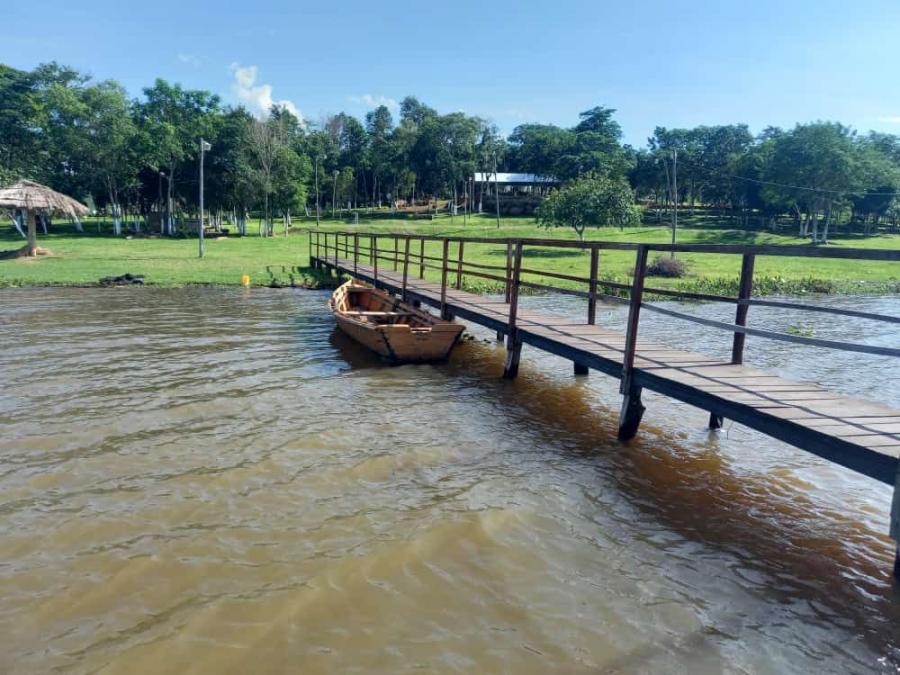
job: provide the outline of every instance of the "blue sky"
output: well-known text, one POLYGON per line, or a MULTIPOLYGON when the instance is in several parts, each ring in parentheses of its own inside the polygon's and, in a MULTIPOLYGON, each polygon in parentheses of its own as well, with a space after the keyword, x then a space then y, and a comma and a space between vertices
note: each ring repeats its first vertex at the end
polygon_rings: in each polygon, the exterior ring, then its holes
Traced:
POLYGON ((11 0, 0 26, 0 62, 26 69, 49 59, 72 65, 99 78, 116 78, 136 97, 156 76, 216 92, 228 103, 243 102, 251 108, 273 101, 288 101, 311 121, 342 110, 362 116, 374 101, 395 102, 412 93, 441 112, 460 110, 492 119, 505 134, 524 121, 574 125, 578 112, 600 104, 615 108, 627 142, 642 146, 654 127, 746 122, 755 133, 768 125, 786 126, 818 119, 843 121, 862 131, 873 129, 900 134, 900 0, 818 0, 692 1, 632 0, 628 2, 519 1, 514 3, 361 1, 311 2, 280 0, 241 3, 173 1, 142 3, 102 0, 26 2, 11 0))

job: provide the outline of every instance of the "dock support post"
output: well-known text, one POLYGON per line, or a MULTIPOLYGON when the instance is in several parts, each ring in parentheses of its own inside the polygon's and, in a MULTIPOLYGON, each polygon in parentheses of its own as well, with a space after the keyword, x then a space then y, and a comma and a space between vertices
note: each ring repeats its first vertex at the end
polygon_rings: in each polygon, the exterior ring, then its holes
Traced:
POLYGON ((588 312, 587 323, 592 325, 596 324, 597 284, 599 260, 599 249, 595 246, 591 248, 591 252, 589 289, 588 312))
POLYGON ((497 342, 502 344, 504 341, 504 333, 501 331, 497 331, 496 334, 496 340, 497 342))
POLYGON ((445 320, 450 320, 450 316, 446 301, 447 291, 448 260, 449 250, 449 239, 443 239, 442 260, 441 283, 440 308, 441 318, 445 320))
POLYGON ((419 278, 424 279, 425 277, 425 241, 424 237, 420 239, 419 256, 419 278))
POLYGON ((618 440, 625 441, 632 439, 637 433, 645 408, 641 401, 642 387, 632 386, 624 396, 620 413, 618 435, 618 440))
POLYGON ((407 300, 407 294, 408 272, 410 248, 410 239, 407 235, 405 239, 402 284, 402 298, 405 303, 407 300))
POLYGON ((577 362, 573 362, 573 369, 574 375, 579 376, 585 376, 589 374, 589 367, 577 362))
POLYGON ((370 259, 373 269, 373 274, 374 284, 377 288, 378 274, 378 260, 377 237, 371 234, 370 239, 370 259))
POLYGON ((632 284, 624 353, 622 377, 620 385, 620 392, 624 397, 620 414, 618 436, 620 440, 629 440, 636 435, 645 408, 641 401, 642 387, 634 385, 633 374, 640 314, 648 254, 647 244, 637 246, 634 275, 632 284))
POLYGON ((512 270, 513 264, 512 242, 507 242, 506 263, 505 295, 504 299, 506 303, 510 303, 511 297, 512 270))
POLYGON ((893 570, 893 574, 896 579, 900 580, 900 462, 898 462, 897 472, 895 476, 895 482, 890 515, 890 522, 889 535, 895 543, 895 554, 893 570))
POLYGON ((516 324, 517 320, 517 310, 521 270, 522 248, 522 241, 516 241, 515 256, 510 286, 510 295, 509 299, 510 305, 508 323, 509 327, 506 342, 507 356, 503 375, 504 379, 513 380, 518 374, 522 343, 518 337, 516 324))
POLYGON ((515 379, 518 373, 522 346, 522 342, 515 337, 515 333, 511 332, 506 346, 507 352, 503 376, 504 379, 509 380, 515 379))
MULTIPOLYGON (((746 326, 749 307, 747 301, 751 298, 755 258, 754 253, 743 253, 735 320, 735 324, 739 326, 746 326)), ((735 332, 733 338, 732 355, 731 364, 740 366, 743 362, 743 356, 746 334, 735 332)), ((718 430, 723 426, 724 418, 711 412, 709 422, 709 430, 718 430)))

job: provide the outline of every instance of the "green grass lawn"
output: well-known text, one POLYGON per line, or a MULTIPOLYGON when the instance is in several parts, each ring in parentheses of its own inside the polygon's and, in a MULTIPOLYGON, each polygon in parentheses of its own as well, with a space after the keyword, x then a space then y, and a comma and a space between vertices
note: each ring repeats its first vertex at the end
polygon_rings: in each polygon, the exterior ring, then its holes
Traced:
MULTIPOLYGON (((102 277, 129 273, 143 275, 148 284, 171 286, 191 284, 238 285, 243 274, 249 274, 254 285, 319 283, 321 279, 308 268, 308 236, 304 228, 315 229, 315 221, 297 221, 291 235, 259 238, 255 223, 251 228, 252 236, 207 239, 205 258, 197 258, 197 240, 188 238, 114 238, 107 227, 98 235, 95 223, 87 223, 83 235, 66 226, 55 226, 51 235, 38 235, 39 245, 49 248, 53 255, 34 259, 0 259, 0 285, 94 284, 102 277)), ((900 292, 900 263, 813 258, 762 257, 756 261, 757 293, 838 292, 900 292)), ((573 231, 562 229, 548 230, 537 227, 532 218, 504 218, 498 230, 495 219, 487 217, 444 219, 436 220, 375 220, 354 226, 324 218, 321 231, 397 232, 430 235, 577 239, 573 231)), ((652 279, 653 286, 731 293, 736 288, 741 256, 712 254, 680 254, 688 266, 688 276, 681 279, 652 279)), ((704 226, 679 230, 679 243, 796 245, 807 243, 796 237, 768 232, 737 230, 704 226)), ((576 250, 526 248, 527 267, 575 275, 587 275, 590 254, 576 250)), ((589 239, 623 242, 668 243, 672 234, 666 226, 647 225, 635 228, 590 230, 589 239)), ((633 269, 634 253, 629 251, 602 251, 599 274, 606 279, 627 282, 633 269)), ((829 246, 900 249, 900 235, 868 237, 836 237, 829 246)), ((500 244, 468 244, 465 249, 467 261, 505 265, 506 248, 500 244)), ((16 249, 24 243, 13 230, 6 229, 0 237, 0 250, 16 249)), ((465 285, 474 290, 487 290, 498 285, 470 276, 465 285)), ((428 242, 427 255, 440 256, 440 243, 428 242)), ((389 240, 382 240, 381 247, 393 247, 389 240)), ((438 271, 429 271, 427 276, 438 278, 438 271)), ((555 285, 579 286, 554 280, 555 285)))

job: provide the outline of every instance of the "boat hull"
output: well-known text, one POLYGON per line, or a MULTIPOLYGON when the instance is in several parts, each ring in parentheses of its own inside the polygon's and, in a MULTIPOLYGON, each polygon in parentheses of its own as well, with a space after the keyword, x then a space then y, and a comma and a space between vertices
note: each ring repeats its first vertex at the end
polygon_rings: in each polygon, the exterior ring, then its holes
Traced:
POLYGON ((351 338, 393 363, 416 363, 441 361, 447 359, 465 327, 450 321, 444 321, 410 305, 400 302, 388 294, 356 281, 351 281, 337 289, 329 302, 329 308, 334 312, 338 327, 351 338))

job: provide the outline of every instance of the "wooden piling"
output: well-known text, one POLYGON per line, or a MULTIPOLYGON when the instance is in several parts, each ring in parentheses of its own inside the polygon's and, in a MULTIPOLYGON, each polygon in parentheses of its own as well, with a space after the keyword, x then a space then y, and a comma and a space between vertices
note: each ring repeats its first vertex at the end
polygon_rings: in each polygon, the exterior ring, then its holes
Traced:
POLYGON ((404 302, 407 301, 408 268, 409 266, 410 242, 408 235, 405 239, 403 268, 402 287, 402 298, 404 302))
POLYGON ((373 276, 377 286, 378 278, 378 259, 377 236, 371 234, 370 239, 370 253, 371 259, 370 261, 373 267, 373 276))
POLYGON ((634 385, 633 374, 640 315, 648 253, 648 246, 639 244, 637 250, 627 326, 620 392, 624 397, 620 416, 618 437, 622 440, 628 440, 636 434, 645 408, 641 401, 641 388, 634 385))
POLYGON ((522 250, 523 246, 522 241, 518 240, 515 246, 515 258, 510 286, 508 329, 506 344, 507 356, 503 375, 504 379, 514 379, 518 373, 522 344, 516 327, 521 268, 522 250))
MULTIPOLYGON (((742 257, 742 264, 735 323, 740 326, 746 326, 749 305, 745 302, 751 297, 755 257, 754 253, 744 253, 742 257)), ((746 335, 742 333, 735 332, 733 337, 732 364, 739 365, 743 363, 743 353, 746 335)))
POLYGON ((444 239, 443 242, 442 267, 441 272, 441 290, 440 303, 441 315, 446 321, 449 315, 446 302, 447 290, 448 259, 449 251, 449 239, 444 239))
POLYGON ((597 288, 598 286, 597 282, 599 261, 599 249, 592 246, 591 251, 589 289, 590 296, 588 302, 588 316, 587 323, 592 325, 596 323, 597 288))
POLYGON ((419 278, 425 279, 425 238, 420 238, 419 257, 420 261, 419 268, 419 278))

